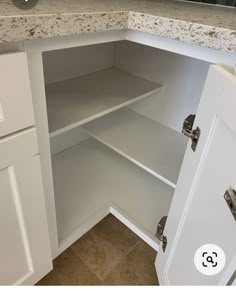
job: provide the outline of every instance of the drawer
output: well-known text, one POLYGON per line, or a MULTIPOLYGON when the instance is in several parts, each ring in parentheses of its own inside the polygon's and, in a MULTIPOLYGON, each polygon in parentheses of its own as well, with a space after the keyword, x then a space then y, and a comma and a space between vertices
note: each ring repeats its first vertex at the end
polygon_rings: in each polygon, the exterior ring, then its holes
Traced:
POLYGON ((3 168, 7 167, 12 164, 13 164, 17 161, 19 161, 23 160, 27 157, 31 157, 37 155, 39 152, 37 137, 36 129, 34 128, 30 128, 19 132, 15 134, 10 135, 0 139, 0 169, 3 168))
POLYGON ((28 69, 26 53, 24 52, 5 54, 0 55, 0 137, 4 136, 17 131, 28 127, 34 125, 34 118, 32 100, 28 69))

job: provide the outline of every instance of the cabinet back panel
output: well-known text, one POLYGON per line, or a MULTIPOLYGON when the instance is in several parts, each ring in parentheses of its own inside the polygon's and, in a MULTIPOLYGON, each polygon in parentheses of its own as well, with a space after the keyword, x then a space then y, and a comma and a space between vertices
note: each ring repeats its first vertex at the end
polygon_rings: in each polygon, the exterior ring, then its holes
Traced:
POLYGON ((210 64, 206 62, 150 47, 126 41, 115 43, 115 66, 131 73, 147 79, 161 84, 164 86, 161 92, 135 104, 130 106, 133 110, 167 126, 177 131, 181 131, 183 120, 191 113, 195 113, 198 107, 199 101, 208 70, 210 64))
POLYGON ((52 156, 72 147, 82 142, 90 137, 86 131, 81 127, 76 127, 71 130, 67 131, 66 132, 50 138, 51 156, 52 154, 52 156))
POLYGON ((56 50, 45 52, 43 54, 43 59, 45 82, 47 84, 52 83, 72 78, 108 68, 113 66, 114 48, 114 43, 106 43, 104 44, 92 45, 67 49, 56 50))

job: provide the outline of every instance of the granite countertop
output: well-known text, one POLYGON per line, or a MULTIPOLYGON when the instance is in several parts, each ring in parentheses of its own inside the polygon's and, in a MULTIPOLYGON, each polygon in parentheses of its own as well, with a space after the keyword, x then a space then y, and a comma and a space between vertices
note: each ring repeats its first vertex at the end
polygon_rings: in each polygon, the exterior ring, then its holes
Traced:
POLYGON ((227 52, 236 53, 236 8, 221 7, 169 0, 40 0, 36 7, 30 10, 20 10, 13 6, 11 0, 0 0, 0 42, 11 42, 41 38, 70 35, 92 32, 114 30, 128 29, 145 32, 193 44, 227 52))

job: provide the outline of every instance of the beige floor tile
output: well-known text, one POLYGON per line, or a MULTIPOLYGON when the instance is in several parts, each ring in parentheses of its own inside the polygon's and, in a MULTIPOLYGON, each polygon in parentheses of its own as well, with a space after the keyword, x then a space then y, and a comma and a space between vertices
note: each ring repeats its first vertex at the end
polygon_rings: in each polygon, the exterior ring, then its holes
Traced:
POLYGON ((111 245, 116 247, 118 249, 124 253, 127 253, 137 242, 141 240, 140 238, 127 227, 111 214, 109 214, 100 222, 93 228, 99 238, 110 242, 111 245))
POLYGON ((36 286, 56 286, 60 285, 60 284, 55 275, 55 274, 54 270, 53 270, 49 273, 36 284, 36 286))
POLYGON ((120 222, 112 215, 108 215, 91 230, 87 233, 72 246, 72 248, 75 252, 100 279, 104 280, 111 271, 123 258, 137 243, 140 239, 136 235, 120 222))
POLYGON ((157 285, 158 281, 156 275, 154 264, 156 252, 139 238, 123 224, 110 214, 100 222, 67 250, 60 255, 54 262, 54 269, 36 285, 157 285))
POLYGON ((117 265, 107 277, 104 281, 104 285, 158 285, 158 281, 154 265, 155 258, 156 256, 156 252, 144 242, 139 242, 135 248, 117 265))
POLYGON ((69 248, 58 257, 54 262, 54 269, 36 285, 101 285, 102 283, 97 277, 81 260, 78 256, 76 256, 74 252, 69 248))

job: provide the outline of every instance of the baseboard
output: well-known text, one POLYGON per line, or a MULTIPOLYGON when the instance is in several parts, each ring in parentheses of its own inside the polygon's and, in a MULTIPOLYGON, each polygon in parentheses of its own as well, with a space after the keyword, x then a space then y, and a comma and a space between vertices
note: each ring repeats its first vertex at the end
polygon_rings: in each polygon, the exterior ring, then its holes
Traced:
POLYGON ((65 239, 59 242, 59 246, 57 256, 59 255, 69 247, 76 241, 92 228, 98 223, 105 217, 109 214, 110 210, 110 205, 111 204, 107 205, 98 211, 88 219, 77 229, 65 239))
POLYGON ((151 237, 151 235, 147 233, 144 229, 133 220, 122 210, 117 206, 112 203, 108 204, 93 215, 88 219, 77 229, 65 239, 59 242, 58 251, 53 259, 59 255, 69 247, 76 241, 92 228, 110 213, 113 215, 131 230, 150 246, 158 252, 159 246, 157 239, 151 237))
POLYGON ((112 204, 110 208, 110 213, 113 215, 131 230, 144 241, 151 247, 157 251, 158 253, 159 247, 158 240, 153 237, 153 238, 139 225, 132 219, 123 211, 118 207, 116 205, 112 204))

